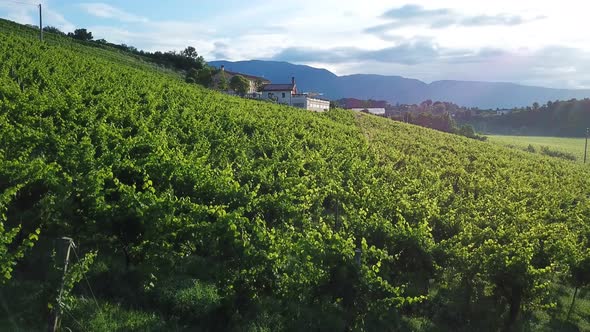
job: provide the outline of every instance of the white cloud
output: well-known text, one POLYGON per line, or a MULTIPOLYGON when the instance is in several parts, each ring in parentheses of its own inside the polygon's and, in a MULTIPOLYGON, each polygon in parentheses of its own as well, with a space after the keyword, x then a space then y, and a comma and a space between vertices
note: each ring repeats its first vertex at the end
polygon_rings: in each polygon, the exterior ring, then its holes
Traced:
MULTIPOLYGON (((0 11, 5 12, 5 18, 9 20, 23 24, 39 25, 39 14, 37 5, 35 4, 28 5, 23 3, 8 3, 0 2, 0 11)), ((62 14, 55 10, 50 1, 41 1, 43 10, 43 26, 53 26, 63 31, 71 31, 74 29, 74 25, 65 18, 62 14)))
POLYGON ((94 2, 92 3, 83 3, 78 5, 89 14, 100 18, 115 19, 124 22, 135 23, 144 22, 148 22, 147 18, 129 13, 120 9, 105 3, 94 2))

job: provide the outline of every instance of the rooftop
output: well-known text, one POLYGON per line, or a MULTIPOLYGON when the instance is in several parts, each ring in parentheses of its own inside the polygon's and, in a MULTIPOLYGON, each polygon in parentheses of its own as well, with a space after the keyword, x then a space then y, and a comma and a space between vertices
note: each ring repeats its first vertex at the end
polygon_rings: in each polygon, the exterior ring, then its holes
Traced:
POLYGON ((262 91, 293 91, 295 88, 295 84, 268 84, 263 86, 262 91))
POLYGON ((266 78, 250 75, 242 73, 234 72, 226 70, 224 70, 228 75, 235 76, 239 75, 249 80, 254 81, 260 81, 264 83, 270 83, 270 80, 266 79, 266 78))

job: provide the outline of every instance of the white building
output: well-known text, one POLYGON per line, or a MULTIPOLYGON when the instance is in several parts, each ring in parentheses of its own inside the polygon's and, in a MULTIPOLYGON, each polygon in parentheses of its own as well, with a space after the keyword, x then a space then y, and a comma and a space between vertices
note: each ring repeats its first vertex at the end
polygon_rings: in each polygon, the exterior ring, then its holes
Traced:
POLYGON ((385 115, 386 111, 385 108, 352 108, 352 110, 362 112, 367 112, 371 114, 378 115, 385 115))
POLYGON ((306 94, 299 94, 297 88, 294 77, 293 76, 291 84, 267 84, 262 87, 260 98, 266 100, 272 100, 278 103, 291 106, 319 112, 327 111, 330 107, 330 103, 329 101, 311 97, 306 94))
POLYGON ((305 109, 313 111, 320 112, 326 111, 330 109, 330 101, 314 98, 313 98, 305 94, 298 94, 292 96, 291 102, 291 106, 305 109))

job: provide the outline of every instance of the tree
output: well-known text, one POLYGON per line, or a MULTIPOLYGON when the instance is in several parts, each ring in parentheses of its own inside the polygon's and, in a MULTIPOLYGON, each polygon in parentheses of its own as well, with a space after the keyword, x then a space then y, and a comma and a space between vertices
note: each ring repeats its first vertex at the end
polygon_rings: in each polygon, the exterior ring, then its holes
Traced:
POLYGON ((255 83, 256 91, 261 92, 262 92, 262 90, 264 86, 265 85, 263 81, 259 79, 257 79, 255 83))
POLYGON ((86 30, 88 29, 77 29, 72 33, 68 33, 68 36, 74 39, 85 41, 89 41, 93 40, 92 32, 88 31, 86 30))
POLYGON ((218 84, 218 89, 221 91, 227 91, 229 88, 227 78, 224 72, 221 72, 220 77, 218 84))
POLYGON ((185 81, 188 83, 192 83, 199 84, 206 87, 210 87, 213 82, 213 74, 210 68, 208 66, 199 70, 192 68, 188 71, 185 77, 185 81))
POLYGON ((185 81, 188 83, 197 83, 199 73, 197 72, 199 71, 193 68, 186 73, 185 77, 185 81))
POLYGON ((66 34, 57 28, 52 26, 47 26, 43 28, 44 33, 45 32, 52 33, 61 35, 65 35, 66 34))
POLYGON ((238 94, 242 96, 246 94, 248 92, 250 83, 247 79, 240 75, 235 75, 230 81, 230 89, 234 91, 238 94))
POLYGON ((194 59, 197 59, 198 57, 198 53, 197 53, 195 48, 191 46, 186 47, 181 53, 181 55, 194 59))
POLYGON ((197 79, 197 83, 206 87, 210 87, 212 85, 213 81, 213 75, 211 70, 209 66, 205 66, 205 67, 198 71, 197 79))

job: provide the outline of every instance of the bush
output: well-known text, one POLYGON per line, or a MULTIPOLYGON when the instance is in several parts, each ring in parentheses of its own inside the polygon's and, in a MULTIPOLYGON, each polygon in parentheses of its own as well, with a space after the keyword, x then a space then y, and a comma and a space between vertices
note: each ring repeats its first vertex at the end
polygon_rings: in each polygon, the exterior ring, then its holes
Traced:
POLYGON ((209 313, 221 305, 221 298, 215 286, 196 279, 176 279, 169 282, 159 289, 158 296, 164 307, 166 307, 175 314, 196 319, 209 313))
POLYGON ((527 148, 526 149, 527 152, 535 153, 536 151, 536 150, 533 145, 529 144, 527 148))
POLYGON ((540 153, 548 156, 555 157, 572 161, 576 161, 577 160, 576 156, 571 153, 548 149, 550 148, 546 146, 542 146, 541 149, 540 153))
POLYGON ((141 311, 129 310, 117 304, 105 303, 99 303, 100 311, 99 311, 95 302, 91 299, 79 298, 75 303, 75 305, 71 313, 63 316, 62 328, 68 327, 73 331, 79 330, 90 331, 163 331, 172 329, 167 328, 162 318, 153 313, 148 313, 141 311))

